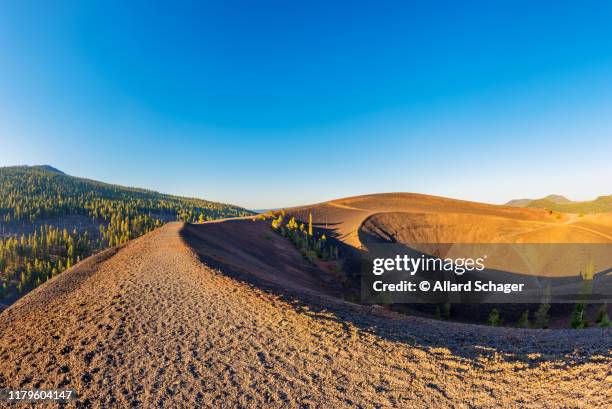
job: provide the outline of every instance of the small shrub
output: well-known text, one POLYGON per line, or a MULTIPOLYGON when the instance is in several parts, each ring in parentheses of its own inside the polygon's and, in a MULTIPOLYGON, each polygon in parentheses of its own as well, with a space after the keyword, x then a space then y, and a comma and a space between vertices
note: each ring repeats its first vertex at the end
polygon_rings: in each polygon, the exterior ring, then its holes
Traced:
POLYGON ((448 319, 447 320, 451 318, 451 304, 450 302, 446 302, 443 307, 443 315, 444 319, 448 319))
POLYGON ((316 251, 311 250, 306 252, 306 257, 309 262, 313 264, 316 264, 316 261, 318 257, 316 251))
POLYGON ((580 271, 580 275, 584 281, 583 286, 583 294, 587 294, 591 292, 592 285, 592 281, 594 277, 595 271, 595 266, 593 262, 594 261, 589 261, 585 267, 585 268, 584 272, 580 271))
POLYGON ((499 326, 503 323, 502 322, 499 312, 496 307, 492 309, 494 310, 491 311, 487 320, 487 323, 492 326, 499 326))
POLYGON ((577 303, 574 310, 571 315, 571 327, 575 329, 580 329, 588 327, 588 322, 585 316, 585 303, 577 303))
POLYGON ((525 310, 519 319, 517 323, 517 327, 520 328, 528 328, 530 327, 529 316, 529 309, 525 310))
POLYGON ((392 304, 391 295, 387 292, 381 292, 376 295, 375 299, 375 303, 385 305, 392 304))
POLYGON ((599 322, 597 323, 598 327, 603 328, 611 327, 612 326, 612 322, 610 321, 607 313, 605 313, 605 314, 599 322))
POLYGON ((546 287, 542 298, 542 302, 534 314, 535 321, 534 322, 534 328, 548 328, 549 322, 549 317, 548 313, 550 308, 550 288, 546 287))
POLYGON ((604 328, 612 326, 612 322, 610 320, 607 311, 607 304, 604 303, 600 308, 597 316, 596 323, 599 327, 604 328))

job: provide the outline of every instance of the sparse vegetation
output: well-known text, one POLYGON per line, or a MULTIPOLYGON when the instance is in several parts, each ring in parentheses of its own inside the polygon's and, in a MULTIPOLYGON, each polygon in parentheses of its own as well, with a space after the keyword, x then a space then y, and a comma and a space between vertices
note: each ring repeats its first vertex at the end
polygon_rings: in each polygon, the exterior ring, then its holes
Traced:
POLYGON ((534 314, 534 328, 548 328, 549 322, 550 298, 551 297, 550 292, 550 288, 546 287, 543 294, 542 301, 538 308, 534 314))
POLYGON ((580 329, 588 327, 589 323, 585 315, 585 304, 581 302, 576 304, 571 316, 571 321, 570 326, 575 329, 580 329))
POLYGON ((579 273, 583 280, 583 287, 580 301, 576 303, 574 310, 571 315, 571 319, 570 324, 572 328, 577 329, 585 328, 589 326, 589 322, 586 316, 586 304, 585 299, 592 290, 592 281, 594 276, 595 268, 592 261, 586 265, 585 270, 579 273))
POLYGON ((529 309, 526 309, 523 313, 519 319, 517 323, 517 327, 520 328, 530 328, 529 313, 529 309))
POLYGON ((581 217, 587 214, 607 212, 612 211, 612 195, 608 196, 601 196, 594 200, 581 202, 556 202, 547 198, 532 200, 528 200, 524 207, 539 208, 543 208, 552 213, 552 211, 566 213, 572 213, 581 215, 581 217))
POLYGON ((497 308, 493 308, 490 313, 487 320, 488 325, 494 326, 498 326, 502 325, 502 320, 500 316, 499 312, 497 308))
POLYGON ((327 238, 325 234, 315 234, 312 222, 312 214, 310 214, 307 229, 304 224, 296 221, 295 217, 291 217, 287 223, 283 223, 287 213, 283 211, 269 214, 272 219, 271 226, 274 230, 291 241, 305 258, 314 265, 318 259, 326 261, 339 259, 338 247, 328 242, 327 238))
POLYGON ((449 320, 451 317, 451 309, 452 305, 451 305, 450 301, 449 301, 444 304, 442 313, 444 314, 442 315, 444 319, 449 320))
POLYGON ((607 311, 607 304, 605 303, 599 308, 598 313, 595 323, 596 322, 597 326, 604 328, 612 326, 612 322, 610 320, 607 311))

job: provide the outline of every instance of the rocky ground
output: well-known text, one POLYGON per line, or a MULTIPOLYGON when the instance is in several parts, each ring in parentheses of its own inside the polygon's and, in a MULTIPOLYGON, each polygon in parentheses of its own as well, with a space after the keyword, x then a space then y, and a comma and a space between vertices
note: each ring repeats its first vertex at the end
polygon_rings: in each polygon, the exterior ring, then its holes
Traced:
POLYGON ((171 223, 143 237, 90 258, 37 289, 0 314, 0 387, 72 388, 79 396, 69 406, 90 407, 299 407, 304 408, 379 407, 606 407, 612 400, 612 331, 592 328, 584 330, 521 330, 449 323, 396 315, 378 308, 362 307, 296 288, 286 292, 263 290, 254 279, 249 284, 200 261, 207 248, 197 248, 198 240, 186 242, 181 234, 182 224, 171 223))

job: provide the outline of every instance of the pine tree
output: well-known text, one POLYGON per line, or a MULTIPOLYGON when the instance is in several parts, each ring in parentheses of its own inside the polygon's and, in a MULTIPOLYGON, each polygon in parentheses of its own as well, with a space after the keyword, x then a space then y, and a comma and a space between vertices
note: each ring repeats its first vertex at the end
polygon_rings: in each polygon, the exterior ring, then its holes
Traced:
POLYGON ((443 318, 448 320, 449 319, 451 318, 451 305, 450 301, 448 301, 444 304, 443 309, 443 318))
POLYGON ((523 313, 519 319, 517 323, 517 327, 520 328, 528 328, 530 327, 529 316, 529 309, 526 309, 523 313))
POLYGON ((534 327, 539 328, 548 328, 549 323, 549 319, 548 312, 550 308, 550 287, 546 287, 542 298, 542 302, 534 314, 535 321, 534 322, 534 327))
POLYGON ((607 305, 605 302, 600 308, 597 315, 596 324, 600 327, 604 328, 607 327, 612 326, 612 324, 609 318, 607 311, 607 305))
POLYGON ((575 329, 580 329, 585 328, 589 325, 588 321, 585 316, 585 312, 586 308, 584 302, 576 303, 575 308, 571 316, 571 321, 570 326, 575 329))
POLYGON ((502 322, 499 312, 496 307, 491 310, 491 311, 487 320, 487 323, 492 326, 500 326, 502 322))
POLYGON ((313 235, 312 217, 312 213, 309 213, 309 218, 308 231, 308 235, 312 237, 313 235))

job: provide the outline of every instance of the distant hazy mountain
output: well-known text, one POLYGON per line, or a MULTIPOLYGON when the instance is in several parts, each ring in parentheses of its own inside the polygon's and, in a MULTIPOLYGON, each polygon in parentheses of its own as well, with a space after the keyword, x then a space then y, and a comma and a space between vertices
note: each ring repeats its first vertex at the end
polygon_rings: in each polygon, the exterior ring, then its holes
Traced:
POLYGON ((572 201, 561 195, 552 194, 540 199, 515 199, 510 201, 506 203, 507 206, 520 207, 535 207, 530 205, 531 203, 541 201, 545 201, 550 202, 556 204, 573 203, 572 201))
POLYGON ((258 214, 263 214, 268 212, 273 211, 279 210, 279 208, 267 208, 263 209, 258 209, 250 210, 258 214))
POLYGON ((528 207, 528 205, 534 200, 530 199, 513 199, 504 204, 507 206, 518 207, 528 207))
POLYGON ((549 195, 540 199, 518 199, 512 200, 506 203, 507 206, 537 208, 543 208, 561 212, 582 214, 595 213, 612 212, 612 195, 606 196, 601 196, 594 200, 590 201, 572 201, 561 195, 549 195))

